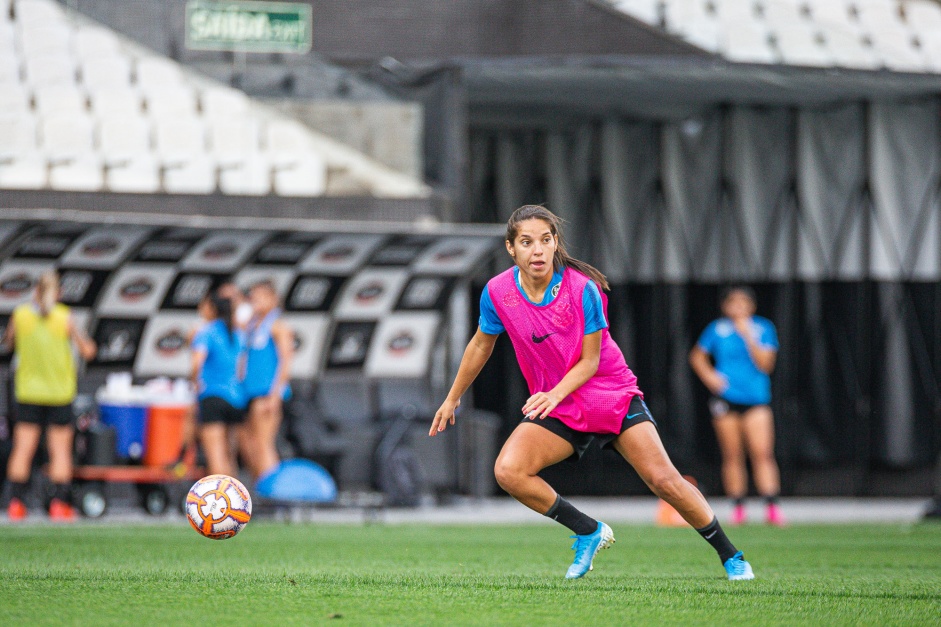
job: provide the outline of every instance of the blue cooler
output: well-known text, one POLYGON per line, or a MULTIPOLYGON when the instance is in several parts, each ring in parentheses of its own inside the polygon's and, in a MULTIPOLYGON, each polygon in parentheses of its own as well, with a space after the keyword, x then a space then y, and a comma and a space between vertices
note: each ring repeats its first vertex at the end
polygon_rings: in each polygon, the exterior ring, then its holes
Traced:
POLYGON ((101 421, 115 430, 116 434, 116 451, 118 456, 124 458, 138 460, 142 457, 145 445, 145 440, 147 409, 146 405, 107 403, 109 402, 99 402, 99 410, 101 421))

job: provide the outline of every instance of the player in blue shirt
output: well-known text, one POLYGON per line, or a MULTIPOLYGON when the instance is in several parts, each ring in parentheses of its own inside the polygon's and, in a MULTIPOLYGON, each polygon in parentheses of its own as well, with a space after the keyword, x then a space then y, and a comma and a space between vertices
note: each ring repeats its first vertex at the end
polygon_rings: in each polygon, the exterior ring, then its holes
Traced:
POLYGON ((745 460, 746 451, 751 461, 756 487, 766 501, 766 519, 769 524, 780 525, 784 523, 777 502, 780 487, 778 466, 774 454, 774 421, 770 407, 771 391, 770 375, 774 368, 778 349, 778 339, 774 325, 767 319, 755 315, 756 303, 754 292, 749 287, 738 286, 726 289, 721 300, 722 317, 709 324, 690 353, 690 364, 698 376, 714 396, 709 403, 722 456, 722 477, 726 494, 735 500, 731 523, 740 524, 746 521, 744 501, 748 488, 748 478, 745 460))
POLYGON ((198 331, 192 341, 192 377, 198 392, 199 437, 210 474, 235 475, 234 455, 230 447, 230 430, 238 430, 241 441, 244 437, 241 432, 245 414, 245 402, 237 372, 244 344, 240 332, 235 329, 232 320, 232 305, 231 300, 217 296, 207 296, 199 305, 199 313, 206 322, 198 331))

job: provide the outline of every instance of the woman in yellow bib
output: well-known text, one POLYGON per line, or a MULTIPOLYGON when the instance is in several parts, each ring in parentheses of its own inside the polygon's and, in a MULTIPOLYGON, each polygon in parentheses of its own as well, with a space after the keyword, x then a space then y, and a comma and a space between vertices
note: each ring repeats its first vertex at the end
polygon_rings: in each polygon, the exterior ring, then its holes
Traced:
POLYGON ((75 519, 75 512, 69 503, 72 475, 72 449, 74 432, 71 405, 76 395, 77 377, 72 344, 84 360, 92 359, 96 352, 96 344, 75 326, 68 307, 58 303, 59 285, 57 273, 50 271, 40 277, 32 302, 21 304, 14 310, 3 342, 13 346, 16 366, 14 380, 16 407, 16 420, 13 435, 13 448, 8 462, 7 477, 11 485, 11 498, 8 509, 9 520, 22 520, 27 515, 24 500, 30 477, 32 462, 44 428, 49 452, 49 476, 54 486, 54 496, 50 504, 49 515, 52 520, 70 521, 75 519))

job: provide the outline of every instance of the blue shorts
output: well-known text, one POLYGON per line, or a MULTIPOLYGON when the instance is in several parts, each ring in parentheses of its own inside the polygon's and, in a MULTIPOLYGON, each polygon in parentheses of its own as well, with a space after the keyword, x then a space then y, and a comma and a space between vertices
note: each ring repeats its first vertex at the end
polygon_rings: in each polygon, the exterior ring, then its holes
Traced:
POLYGON ((521 423, 532 423, 543 427, 570 443, 575 450, 576 457, 581 458, 593 442, 597 442, 600 448, 613 446, 614 441, 629 428, 644 422, 650 422, 657 426, 654 419, 642 397, 638 394, 631 399, 627 413, 622 420, 621 428, 617 434, 611 433, 598 433, 580 432, 567 425, 559 419, 551 416, 541 419, 522 418, 521 423))

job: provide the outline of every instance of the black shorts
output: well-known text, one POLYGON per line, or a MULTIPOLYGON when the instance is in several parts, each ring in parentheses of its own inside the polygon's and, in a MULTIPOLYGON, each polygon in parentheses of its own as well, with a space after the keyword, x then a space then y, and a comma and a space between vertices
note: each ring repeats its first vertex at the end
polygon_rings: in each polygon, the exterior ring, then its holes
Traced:
POLYGON ((219 423, 220 422, 226 425, 239 425, 244 421, 245 417, 244 411, 236 408, 224 399, 217 397, 207 397, 199 401, 199 424, 219 423))
POLYGON ((73 425, 73 412, 71 404, 56 406, 16 403, 16 422, 35 424, 42 427, 49 426, 69 426, 73 425))
POLYGON ((714 419, 724 416, 730 413, 736 414, 740 417, 753 408, 767 406, 767 404, 743 404, 731 402, 718 397, 711 397, 709 403, 709 409, 714 419))
POLYGON ((597 442, 600 448, 612 446, 613 441, 621 434, 631 427, 644 422, 650 422, 657 426, 655 421, 642 397, 638 394, 631 399, 627 414, 622 420, 622 424, 618 433, 598 433, 580 432, 567 425, 559 419, 551 416, 541 419, 522 418, 521 423, 530 423, 539 425, 561 437, 572 445, 578 458, 582 457, 592 442, 597 442))

